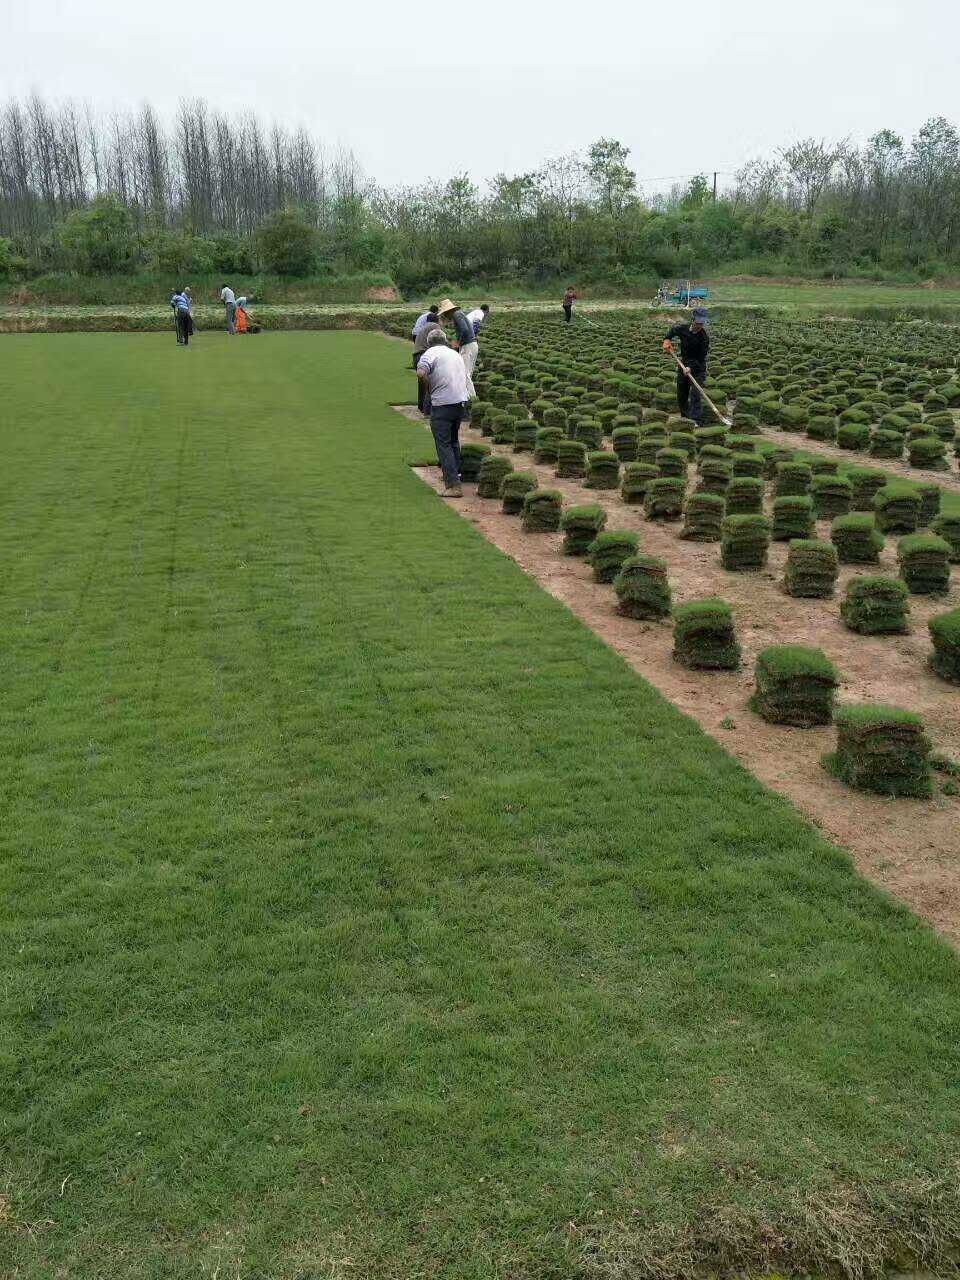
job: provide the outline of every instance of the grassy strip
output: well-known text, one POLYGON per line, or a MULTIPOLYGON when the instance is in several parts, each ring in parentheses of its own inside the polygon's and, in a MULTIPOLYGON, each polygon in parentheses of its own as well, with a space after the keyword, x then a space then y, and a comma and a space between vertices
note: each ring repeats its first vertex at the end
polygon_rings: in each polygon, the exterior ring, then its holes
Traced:
POLYGON ((254 344, 210 336, 186 351, 153 337, 14 337, 0 346, 4 486, 2 776, 2 1273, 24 1277, 261 1276, 486 1277, 688 1276, 696 1265, 842 1264, 855 1274, 911 1254, 938 1268, 960 1237, 956 1174, 960 992, 956 957, 915 920, 855 876, 847 858, 756 782, 410 474, 402 459, 423 449, 423 430, 385 407, 410 396, 404 349, 359 334, 264 336, 254 344))

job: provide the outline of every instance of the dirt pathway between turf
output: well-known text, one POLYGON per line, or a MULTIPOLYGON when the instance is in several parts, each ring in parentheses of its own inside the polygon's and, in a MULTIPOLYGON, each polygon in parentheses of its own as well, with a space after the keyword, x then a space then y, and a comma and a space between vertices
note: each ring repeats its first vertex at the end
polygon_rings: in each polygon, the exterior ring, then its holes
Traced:
POLYGON ((756 439, 768 440, 778 445, 798 452, 817 454, 837 460, 845 465, 888 472, 893 477, 906 479, 917 483, 932 482, 951 492, 960 492, 960 474, 953 470, 940 471, 929 469, 911 467, 908 463, 891 459, 875 458, 863 452, 842 449, 833 444, 812 440, 802 434, 787 432, 764 425, 762 435, 756 439))
MULTIPOLYGON (((517 468, 535 472, 541 485, 562 491, 565 505, 596 500, 609 512, 608 527, 638 530, 642 549, 667 560, 674 604, 718 594, 732 605, 744 662, 737 673, 692 672, 672 661, 672 623, 642 623, 617 615, 612 587, 595 584, 588 564, 560 553, 561 534, 524 534, 519 518, 502 514, 499 501, 478 499, 474 485, 465 485, 465 498, 449 504, 620 654, 640 674, 769 787, 788 798, 831 839, 850 851, 858 868, 960 946, 960 800, 941 794, 938 774, 932 801, 888 800, 847 789, 820 768, 820 755, 833 748, 833 729, 800 730, 768 724, 747 708, 756 653, 768 644, 793 642, 822 648, 836 665, 841 677, 839 700, 892 702, 920 713, 936 748, 960 761, 960 691, 932 674, 926 664, 930 647, 926 621, 934 614, 960 604, 958 573, 949 596, 935 600, 911 596, 912 632, 900 637, 862 637, 847 630, 838 617, 844 584, 862 568, 842 567, 837 596, 831 600, 802 600, 787 596, 780 586, 787 544, 772 543, 768 570, 761 573, 729 573, 720 568, 718 544, 685 542, 677 537, 681 525, 646 521, 638 508, 623 504, 617 492, 586 490, 579 481, 557 480, 551 467, 533 466, 530 454, 514 455, 508 446, 494 449, 512 458, 517 468)), ((417 475, 436 490, 441 483, 438 470, 416 467, 417 475)), ((887 542, 880 568, 895 573, 894 544, 887 542)), ((422 422, 415 409, 401 405, 403 416, 422 422)), ((463 439, 481 439, 478 433, 466 430, 463 439)))

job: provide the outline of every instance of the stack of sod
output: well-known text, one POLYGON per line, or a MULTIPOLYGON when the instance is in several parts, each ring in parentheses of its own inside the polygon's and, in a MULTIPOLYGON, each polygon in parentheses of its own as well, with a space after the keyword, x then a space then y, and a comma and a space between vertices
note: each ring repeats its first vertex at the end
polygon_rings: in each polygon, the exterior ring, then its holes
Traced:
POLYGON ((792 540, 789 546, 785 568, 784 587, 790 596, 802 598, 827 598, 833 594, 838 575, 838 557, 835 547, 829 542, 811 539, 792 540))
POLYGON ((724 512, 724 504, 721 496, 709 492, 699 491, 688 499, 685 509, 685 524, 679 536, 683 539, 702 542, 719 541, 721 536, 721 528, 724 512))
POLYGON ((830 723, 833 715, 834 692, 838 684, 837 672, 822 650, 791 645, 768 647, 758 654, 755 671, 755 691, 750 700, 750 707, 769 722, 800 727, 809 727, 830 723))
POLYGON ((630 531, 604 531, 599 533, 587 549, 594 576, 595 582, 608 583, 613 581, 625 560, 637 553, 638 535, 630 531))
POLYGON ((539 488, 525 494, 523 502, 522 527, 525 532, 555 532, 561 527, 562 497, 560 491, 539 488))
POLYGON ((670 448, 660 448, 656 454, 656 463, 659 469, 659 474, 663 477, 686 477, 687 456, 683 451, 670 448))
POLYGON ((775 478, 778 466, 785 462, 793 461, 795 455, 791 449, 775 448, 763 455, 763 472, 767 479, 775 478))
POLYGON ((826 415, 815 415, 810 417, 807 423, 806 433, 809 438, 815 440, 832 442, 836 437, 836 423, 833 417, 826 415))
POLYGON ((838 553, 839 562, 843 564, 869 564, 877 562, 884 543, 884 538, 878 531, 873 516, 861 513, 851 513, 834 518, 831 527, 831 539, 838 553))
POLYGON ((953 683, 960 683, 960 607, 931 618, 928 623, 933 649, 930 659, 931 668, 943 678, 953 683))
POLYGON ((941 489, 937 484, 930 482, 918 482, 916 487, 920 497, 920 510, 918 527, 923 528, 929 527, 934 519, 939 515, 941 500, 941 489))
POLYGON ((646 490, 650 482, 659 477, 659 469, 653 464, 641 462, 627 463, 623 470, 621 489, 621 495, 624 501, 629 504, 639 504, 644 501, 646 490))
POLYGON ((839 463, 833 459, 821 458, 816 458, 811 461, 811 469, 813 476, 824 475, 837 476, 839 463))
POLYGON ((685 489, 685 481, 680 477, 660 477, 649 482, 644 495, 644 514, 648 520, 679 520, 683 513, 685 489))
POLYGON ((535 419, 526 418, 524 419, 516 419, 513 449, 514 453, 531 452, 535 449, 538 427, 535 419))
POLYGON ((861 451, 868 448, 871 438, 871 429, 869 423, 848 422, 840 422, 837 432, 836 441, 839 448, 855 451, 861 451))
POLYGON ((537 478, 530 472, 510 471, 504 476, 500 486, 500 493, 502 501, 502 509, 505 514, 518 515, 522 512, 525 495, 537 487, 537 478))
POLYGON ((875 493, 873 500, 877 526, 882 533, 914 533, 919 526, 921 506, 921 498, 916 486, 906 481, 894 481, 885 485, 875 493))
POLYGON ((586 556, 592 543, 606 524, 607 514, 599 504, 585 504, 568 508, 562 515, 560 526, 565 535, 562 548, 564 554, 572 556, 586 556))
POLYGON ((848 479, 832 474, 817 474, 812 478, 811 492, 815 514, 818 519, 829 519, 848 513, 851 509, 853 498, 853 491, 851 483, 848 479))
MULTIPOLYGON (((732 462, 729 456, 729 451, 722 450, 728 457, 715 456, 713 452, 708 453, 706 448, 701 453, 698 464, 698 479, 697 492, 724 495, 732 478, 732 462)), ((711 450, 721 451, 715 446, 707 446, 711 450)))
POLYGON ((851 468, 847 474, 852 487, 852 510, 868 512, 873 511, 873 499, 875 494, 889 482, 889 477, 884 471, 862 468, 851 468))
POLYGON ((497 409, 491 412, 486 420, 490 422, 492 439, 495 444, 510 444, 514 440, 516 425, 516 420, 504 410, 497 409))
POLYGON ((836 714, 837 750, 824 758, 824 766, 831 774, 852 787, 893 796, 927 797, 933 792, 928 759, 930 747, 919 716, 898 708, 876 704, 840 708, 836 714))
POLYGON ((740 650, 736 637, 730 606, 721 599, 712 598, 679 605, 674 612, 674 659, 687 668, 715 670, 737 669, 740 662, 740 650))
POLYGON ((614 451, 621 463, 637 459, 640 438, 638 428, 634 426, 620 426, 614 428, 612 434, 612 446, 614 451))
POLYGON ((935 534, 918 534, 906 535, 898 541, 897 551, 900 575, 912 594, 942 594, 949 590, 950 580, 950 544, 935 534))
POLYGON ((504 477, 512 471, 510 460, 500 455, 492 454, 482 460, 480 467, 477 492, 478 496, 485 498, 493 498, 500 496, 500 485, 504 477))
POLYGON ((898 432, 882 428, 878 428, 874 433, 869 450, 870 455, 878 458, 901 459, 903 451, 903 436, 898 432))
POLYGON ((636 619, 658 619, 668 615, 671 608, 671 594, 667 576, 667 566, 664 560, 637 553, 625 560, 612 583, 618 598, 617 613, 636 619))
POLYGON ((758 514, 735 514, 725 516, 721 526, 721 564, 724 569, 735 571, 761 569, 766 565, 770 534, 769 524, 763 516, 758 514))
POLYGON ((600 448, 602 441, 602 429, 599 422, 592 418, 581 418, 575 422, 573 432, 574 439, 584 444, 585 448, 589 450, 596 450, 600 448))
POLYGON ((463 481, 473 482, 478 480, 484 459, 490 456, 492 452, 490 446, 477 442, 465 442, 460 447, 461 459, 460 472, 463 481))
POLYGON ((607 490, 616 489, 619 484, 619 460, 615 452, 591 451, 586 454, 586 468, 585 487, 595 489, 607 490))
POLYGON ((475 399, 470 402, 469 409, 470 424, 473 428, 481 430, 482 435, 489 436, 492 429, 486 419, 493 406, 490 402, 479 399, 475 399))
POLYGON ((805 463, 796 461, 778 463, 774 478, 774 497, 805 496, 810 491, 812 475, 810 466, 805 463))
POLYGON ((912 438, 908 443, 909 463, 911 467, 939 470, 949 470, 949 463, 946 456, 946 443, 937 435, 925 435, 912 438))
POLYGON ((841 617, 848 628, 860 634, 901 634, 907 632, 909 610, 907 586, 899 580, 879 575, 853 577, 848 584, 845 598, 841 605, 841 617))
POLYGON ((586 446, 581 442, 562 438, 557 447, 557 464, 555 473, 558 478, 569 478, 582 477, 586 469, 586 446))
POLYGON ((779 496, 774 499, 772 506, 772 539, 776 541, 786 541, 809 538, 813 532, 815 521, 812 501, 809 496, 779 496))
POLYGON ((559 443, 564 438, 560 429, 555 427, 542 427, 536 431, 534 454, 534 461, 543 464, 555 464, 557 460, 559 443))
POLYGON ((764 459, 760 454, 735 453, 733 457, 733 478, 761 478, 764 473, 764 459))
POLYGON ((668 444, 670 448, 684 453, 688 460, 692 458, 696 455, 696 442, 695 437, 692 433, 681 431, 675 431, 670 433, 668 440, 668 444))
POLYGON ((735 475, 727 487, 725 498, 725 515, 750 515, 762 513, 764 490, 763 481, 757 477, 739 477, 735 475))
POLYGON ((945 540, 951 546, 950 559, 952 563, 960 563, 960 514, 940 514, 930 524, 932 531, 945 540))

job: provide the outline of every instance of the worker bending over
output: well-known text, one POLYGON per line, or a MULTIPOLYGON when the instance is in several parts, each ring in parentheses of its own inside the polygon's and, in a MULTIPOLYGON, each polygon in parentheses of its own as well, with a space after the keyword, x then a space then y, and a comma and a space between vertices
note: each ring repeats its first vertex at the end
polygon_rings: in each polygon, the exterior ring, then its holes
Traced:
POLYGON ((690 380, 691 375, 702 387, 706 384, 709 337, 706 329, 707 313, 704 308, 695 308, 692 314, 692 322, 688 324, 679 324, 672 327, 663 343, 664 350, 673 352, 672 338, 679 338, 681 367, 677 375, 677 398, 680 415, 693 421, 698 427, 701 423, 702 405, 700 393, 690 380))

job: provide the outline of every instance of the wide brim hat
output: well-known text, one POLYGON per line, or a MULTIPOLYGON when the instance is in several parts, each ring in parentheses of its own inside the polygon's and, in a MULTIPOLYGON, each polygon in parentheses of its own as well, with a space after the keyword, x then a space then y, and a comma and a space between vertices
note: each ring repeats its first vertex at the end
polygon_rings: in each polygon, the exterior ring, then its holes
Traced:
POLYGON ((445 298, 439 305, 437 309, 438 315, 442 315, 448 312, 451 312, 457 309, 457 304, 448 298, 445 298))

